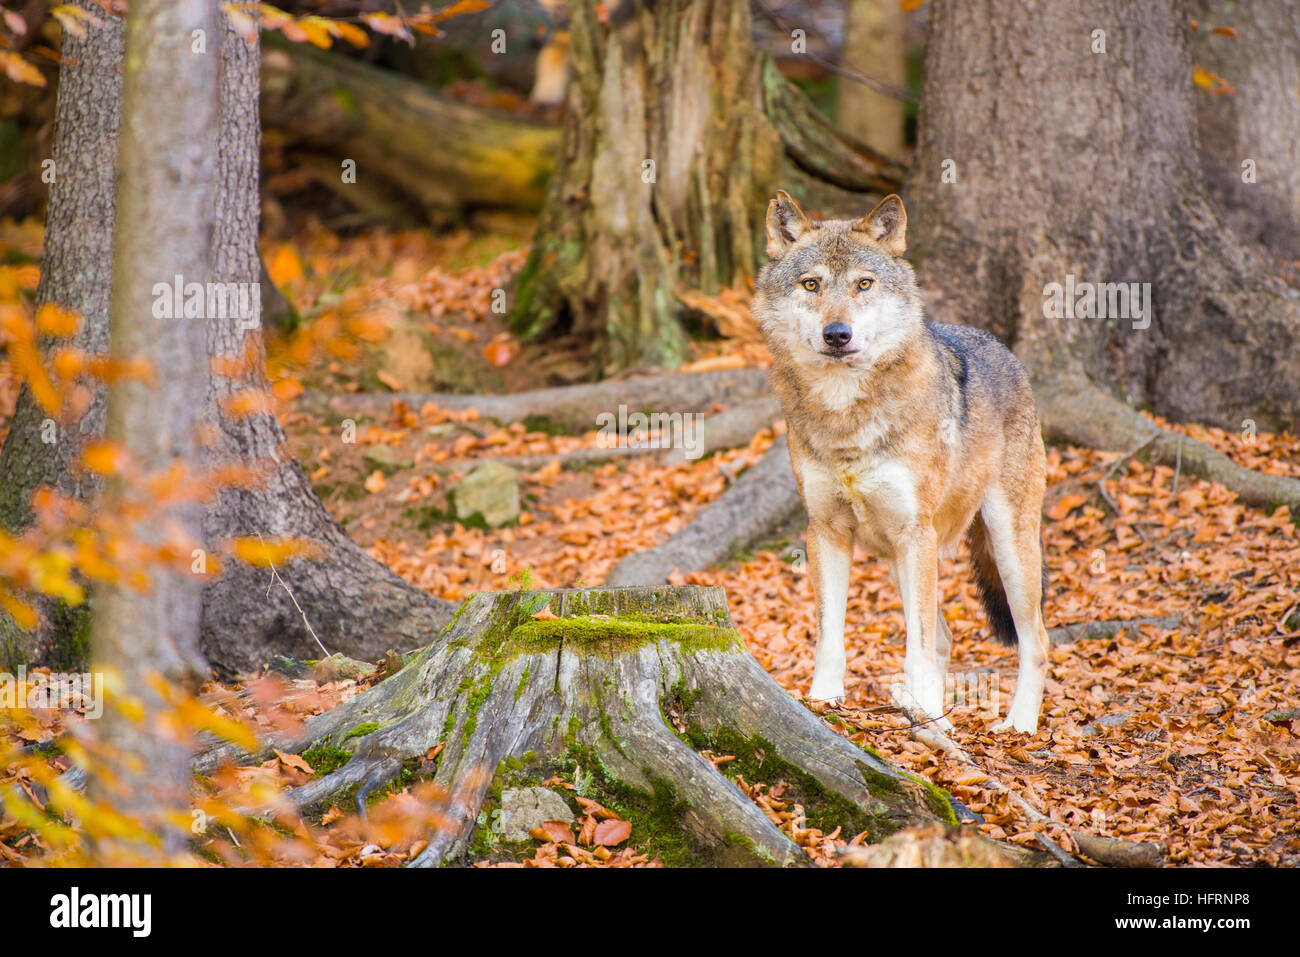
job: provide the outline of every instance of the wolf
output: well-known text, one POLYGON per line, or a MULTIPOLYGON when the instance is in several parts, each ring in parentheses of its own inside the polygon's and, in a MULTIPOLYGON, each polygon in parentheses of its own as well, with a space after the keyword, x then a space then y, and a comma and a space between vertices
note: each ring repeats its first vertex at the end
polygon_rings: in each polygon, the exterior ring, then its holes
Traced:
POLYGON ((945 729, 945 685, 952 639, 940 607, 937 582, 939 553, 954 553, 963 534, 969 544, 979 594, 996 638, 1018 645, 1018 677, 1008 714, 994 729, 1036 733, 1044 690, 1049 644, 1042 611, 1046 569, 1041 556, 1041 513, 1046 471, 1045 452, 1027 370, 996 338, 978 329, 930 322, 911 265, 903 259, 907 215, 900 197, 891 194, 862 219, 812 222, 788 193, 780 190, 766 213, 767 262, 756 279, 754 313, 773 358, 770 377, 786 418, 790 459, 809 520, 807 550, 819 625, 810 698, 819 701, 843 700, 846 660, 843 641, 851 561, 856 543, 887 561, 903 602, 907 634, 902 689, 912 705, 945 729))

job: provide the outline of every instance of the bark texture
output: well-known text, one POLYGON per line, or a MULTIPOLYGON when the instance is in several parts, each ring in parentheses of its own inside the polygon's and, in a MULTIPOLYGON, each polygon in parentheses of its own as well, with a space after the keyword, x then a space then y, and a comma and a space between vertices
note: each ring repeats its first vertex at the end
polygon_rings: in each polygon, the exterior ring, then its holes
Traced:
MULTIPOLYGON (((72 347, 100 355, 108 353, 112 251, 124 33, 122 19, 104 15, 102 27, 91 28, 84 38, 67 32, 62 40, 65 63, 59 73, 53 151, 55 176, 46 213, 43 262, 36 304, 55 303, 78 312, 83 318, 72 347)), ((83 500, 99 487, 93 474, 71 467, 79 458, 85 439, 102 436, 105 422, 105 389, 90 385, 85 410, 57 423, 57 440, 50 445, 42 441, 42 424, 49 415, 23 386, 0 458, 0 525, 12 533, 31 524, 30 494, 44 484, 83 500)), ((81 667, 87 650, 84 644, 74 646, 67 640, 86 624, 68 625, 77 614, 53 601, 41 600, 42 623, 34 633, 23 632, 8 615, 0 611, 0 667, 40 661, 55 667, 81 667)), ((78 5, 102 13, 100 7, 77 0, 78 5)))
MULTIPOLYGON (((176 463, 191 466, 197 461, 196 427, 200 408, 193 400, 193 383, 205 377, 206 353, 202 323, 193 319, 155 315, 153 286, 179 275, 188 283, 209 275, 209 234, 212 227, 218 107, 218 61, 215 54, 191 49, 195 31, 215 39, 219 23, 216 0, 133 0, 127 26, 119 163, 121 171, 114 245, 110 332, 112 355, 119 359, 147 359, 154 369, 151 382, 127 378, 109 387, 106 438, 121 445, 130 457, 129 467, 143 478, 160 476, 176 463)), ((98 587, 92 636, 95 670, 108 673, 112 699, 135 698, 143 707, 143 716, 108 706, 96 730, 123 758, 109 758, 114 776, 95 778, 95 793, 112 799, 117 809, 159 831, 164 851, 180 850, 186 837, 164 813, 184 815, 189 805, 190 757, 187 747, 163 729, 169 708, 150 683, 155 674, 182 688, 207 671, 197 647, 202 585, 191 571, 153 567, 147 592, 108 585, 98 587)), ((133 526, 136 538, 159 546, 174 539, 173 527, 198 541, 200 513, 194 504, 153 502, 133 526)), ((129 478, 117 473, 106 481, 102 507, 110 512, 141 501, 129 478)), ((112 846, 101 849, 112 861, 112 846)))
POLYGON ((1039 385, 1065 389, 1090 382, 1175 420, 1198 420, 1240 431, 1248 418, 1261 429, 1294 428, 1300 420, 1300 294, 1273 277, 1260 250, 1243 246, 1220 221, 1207 198, 1197 157, 1195 88, 1186 9, 1172 0, 1130 4, 1109 0, 1093 3, 972 0, 933 8, 917 161, 909 186, 912 243, 932 312, 940 318, 987 328, 1012 345, 1039 385), (1076 281, 1150 283, 1151 322, 1110 311, 1097 318, 1047 318, 1047 284, 1066 284, 1072 275, 1076 281))
POLYGON ((570 5, 572 65, 562 147, 529 260, 522 272, 511 322, 519 333, 533 336, 564 324, 596 341, 599 362, 607 372, 638 365, 675 366, 686 356, 686 334, 677 321, 676 292, 691 287, 710 293, 751 276, 761 247, 762 209, 775 184, 781 157, 780 138, 761 112, 760 61, 752 47, 749 5, 721 0, 675 0, 622 2, 602 23, 593 0, 578 0, 570 5))
MULTIPOLYGON (((231 416, 231 403, 244 391, 269 395, 261 331, 249 322, 232 318, 208 320, 208 350, 213 357, 238 361, 221 364, 239 370, 237 375, 212 375, 206 408, 218 438, 208 449, 209 465, 250 464, 260 468, 263 479, 253 487, 224 487, 203 521, 205 538, 214 550, 233 538, 303 539, 317 544, 323 559, 294 558, 275 571, 231 562, 203 594, 203 648, 214 667, 224 675, 250 670, 274 654, 316 658, 320 653, 317 638, 332 652, 369 660, 380 658, 388 649, 407 650, 429 643, 450 617, 452 606, 409 585, 358 548, 326 513, 296 460, 286 453, 284 433, 272 411, 231 416)), ((222 282, 258 282, 261 269, 258 248, 258 179, 260 128, 258 106, 259 48, 229 31, 222 44, 223 74, 214 271, 222 282)))
POLYGON ((1235 91, 1226 95, 1200 90, 1196 95, 1201 163, 1207 188, 1225 220, 1242 240, 1261 243, 1286 260, 1300 260, 1300 6, 1290 0, 1195 0, 1190 9, 1199 26, 1193 34, 1193 51, 1196 63, 1224 80, 1235 91), (1231 28, 1236 36, 1212 32, 1217 28, 1231 28))
MULTIPOLYGON (((844 37, 840 61, 843 66, 899 87, 905 86, 906 75, 906 14, 895 0, 851 0, 846 4, 844 37)), ((899 100, 885 95, 849 78, 840 75, 836 82, 835 116, 838 128, 879 152, 894 157, 902 156, 905 145, 904 104, 899 100)))
POLYGON ((747 652, 732 623, 722 588, 678 587, 478 593, 467 600, 447 633, 393 677, 308 723, 294 750, 332 746, 351 752, 347 764, 291 794, 301 806, 320 806, 353 786, 365 794, 441 743, 434 780, 450 797, 447 827, 433 834, 414 866, 433 866, 461 859, 484 839, 484 824, 504 788, 578 774, 633 821, 633 840, 667 830, 685 845, 691 862, 782 866, 807 864, 807 857, 724 775, 741 772, 751 781, 785 780, 817 825, 880 840, 901 827, 956 818, 952 799, 836 734, 777 685, 747 652), (734 762, 715 767, 700 750, 736 756, 734 762))

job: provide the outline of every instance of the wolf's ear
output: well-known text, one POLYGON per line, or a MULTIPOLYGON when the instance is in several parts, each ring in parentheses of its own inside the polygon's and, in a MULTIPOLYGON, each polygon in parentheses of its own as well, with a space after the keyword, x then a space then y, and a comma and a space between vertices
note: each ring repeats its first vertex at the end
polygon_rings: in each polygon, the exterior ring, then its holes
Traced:
POLYGON ((862 232, 885 249, 891 256, 901 256, 906 248, 905 235, 907 216, 901 199, 895 194, 891 194, 880 202, 866 217, 854 223, 853 230, 862 232))
POLYGON ((789 246, 812 227, 807 217, 799 206, 789 194, 782 190, 778 190, 777 197, 770 201, 766 217, 767 246, 766 251, 769 258, 775 259, 784 253, 789 246))

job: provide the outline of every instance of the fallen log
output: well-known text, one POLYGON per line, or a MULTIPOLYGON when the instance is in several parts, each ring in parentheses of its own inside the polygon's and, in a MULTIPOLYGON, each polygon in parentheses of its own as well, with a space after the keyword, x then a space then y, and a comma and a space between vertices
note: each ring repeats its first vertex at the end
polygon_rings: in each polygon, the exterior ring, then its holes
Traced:
POLYGON ((597 383, 540 389, 505 395, 471 395, 451 393, 305 393, 297 400, 298 408, 317 414, 378 417, 389 415, 396 401, 417 412, 426 402, 452 411, 477 410, 481 416, 503 424, 530 421, 579 435, 598 428, 597 416, 603 413, 618 415, 621 405, 631 412, 708 412, 714 405, 733 406, 755 400, 765 389, 766 373, 759 369, 733 369, 608 379, 597 383))
POLYGON ((950 796, 835 733, 779 686, 748 653, 731 620, 722 588, 687 587, 541 590, 474 594, 438 640, 397 674, 309 722, 290 748, 311 758, 314 748, 345 749, 347 763, 288 795, 301 808, 326 806, 356 788, 363 796, 397 774, 405 763, 437 752, 433 781, 450 796, 446 825, 433 833, 414 866, 432 866, 475 858, 531 853, 531 847, 510 847, 489 831, 507 792, 580 779, 583 792, 632 822, 631 840, 674 863, 790 866, 809 864, 806 854, 728 778, 742 773, 748 782, 786 782, 786 795, 803 805, 810 825, 878 841, 903 828, 956 820, 950 796), (734 758, 715 764, 703 751, 734 758))
POLYGON ((505 208, 533 212, 540 210, 560 139, 559 128, 523 119, 514 115, 453 100, 399 74, 301 44, 288 44, 268 35, 264 41, 261 102, 263 123, 286 134, 288 147, 313 149, 329 158, 328 166, 342 183, 343 161, 355 160, 356 182, 381 180, 426 210, 458 213, 470 208, 505 208))

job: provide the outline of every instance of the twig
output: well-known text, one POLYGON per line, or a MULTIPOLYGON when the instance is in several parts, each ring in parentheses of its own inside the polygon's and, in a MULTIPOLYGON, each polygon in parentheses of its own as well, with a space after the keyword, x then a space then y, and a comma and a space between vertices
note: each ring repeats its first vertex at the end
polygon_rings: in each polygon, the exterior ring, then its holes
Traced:
MULTIPOLYGON (((278 573, 273 561, 267 558, 272 572, 271 580, 268 584, 267 595, 269 599, 270 589, 277 580, 289 596, 292 602, 299 613, 306 627, 326 658, 332 657, 317 635, 289 586, 278 573)), ((260 542, 264 545, 260 531, 258 537, 260 542)))
POLYGON ((1172 488, 1172 494, 1176 496, 1178 490, 1181 468, 1182 451, 1184 435, 1179 432, 1178 439, 1176 457, 1176 465, 1172 488))
MULTIPOLYGON (((936 748, 959 762, 978 769, 987 776, 987 783, 991 789, 1006 795, 1009 802, 1016 806, 1031 823, 1042 825, 1051 823, 1049 818, 1014 790, 996 778, 939 728, 924 726, 931 720, 913 709, 902 696, 898 685, 891 687, 891 696, 898 707, 914 724, 913 735, 917 740, 936 748)), ((1055 843, 1040 830, 1035 830, 1035 837, 1043 847, 1065 867, 1073 868, 1082 866, 1066 850, 1055 843)))
POLYGON ((1153 442, 1161 434, 1157 430, 1131 450, 1118 458, 1098 483, 1098 488, 1102 497, 1109 505, 1117 517, 1120 515, 1120 510, 1116 502, 1107 491, 1105 485, 1121 464, 1136 455, 1153 442))
MULTIPOLYGON (((919 104, 919 97, 909 89, 849 69, 835 62, 827 60, 811 50, 805 48, 803 55, 824 68, 838 75, 862 84, 885 96, 908 103, 919 104)), ((790 30, 790 23, 774 11, 762 0, 757 0, 757 5, 764 17, 780 30, 790 30)), ((816 38, 826 42, 825 38, 815 27, 811 32, 816 38)))

